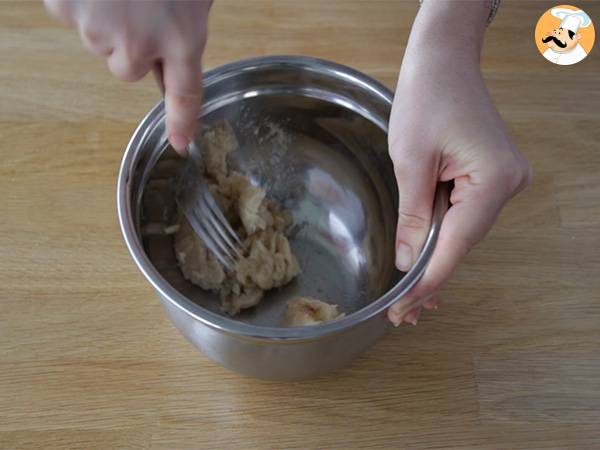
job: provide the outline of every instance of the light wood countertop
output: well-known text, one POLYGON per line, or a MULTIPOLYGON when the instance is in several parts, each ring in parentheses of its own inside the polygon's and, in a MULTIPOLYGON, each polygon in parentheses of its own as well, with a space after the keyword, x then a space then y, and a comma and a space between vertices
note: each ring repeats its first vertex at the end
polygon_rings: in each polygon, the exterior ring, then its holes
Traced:
MULTIPOLYGON (((118 229, 115 200, 116 175, 125 145, 140 119, 160 97, 151 77, 133 85, 113 80, 103 62, 84 51, 76 34, 49 18, 38 0, 0 3, 0 312, 0 448, 155 449, 239 448, 582 449, 600 448, 600 41, 585 61, 572 67, 552 66, 537 53, 532 36, 537 19, 554 1, 506 1, 487 35, 482 68, 497 106, 536 172, 532 186, 507 205, 490 236, 472 252, 440 296, 443 300, 437 311, 424 313, 418 326, 401 326, 346 369, 325 378, 299 383, 285 384, 242 378, 210 362, 183 339, 167 319, 152 290, 131 260, 118 229)), ((251 55, 304 54, 333 60, 364 71, 393 88, 418 1, 319 1, 215 0, 204 64, 208 68, 251 55)), ((577 1, 600 26, 600 2, 577 1)))

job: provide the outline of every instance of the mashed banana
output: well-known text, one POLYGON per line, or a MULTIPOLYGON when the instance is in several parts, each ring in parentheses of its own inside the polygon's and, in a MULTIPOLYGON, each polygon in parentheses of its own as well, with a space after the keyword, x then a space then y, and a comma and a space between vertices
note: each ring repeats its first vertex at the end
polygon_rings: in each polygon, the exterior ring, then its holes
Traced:
POLYGON ((207 248, 184 217, 180 216, 179 228, 174 237, 175 254, 184 277, 191 282, 205 289, 220 293, 222 309, 232 316, 259 303, 265 291, 288 284, 300 271, 297 259, 292 252, 285 232, 291 223, 291 216, 266 198, 264 190, 252 184, 248 178, 234 171, 230 171, 227 162, 227 155, 238 148, 234 132, 227 123, 223 122, 204 132, 201 145, 205 166, 205 175, 217 202, 225 215, 243 241, 243 255, 234 272, 228 272, 207 248))
POLYGON ((314 325, 340 319, 346 315, 337 311, 337 305, 331 304, 309 297, 297 297, 287 303, 286 309, 283 320, 284 325, 290 327, 298 327, 314 325))
MULTIPOLYGON (((239 148, 234 132, 228 123, 222 122, 203 133, 201 146, 206 180, 219 206, 243 242, 243 254, 234 271, 228 271, 208 249, 181 213, 179 223, 166 227, 154 223, 156 230, 148 227, 148 234, 157 233, 174 234, 174 245, 175 255, 184 277, 192 283, 204 289, 219 292, 222 310, 232 316, 243 310, 257 305, 264 296, 264 292, 288 284, 300 271, 299 264, 291 249, 286 233, 292 222, 290 214, 268 199, 264 190, 252 184, 247 177, 230 169, 227 162, 227 155, 239 148)), ((328 304, 316 299, 305 297, 298 297, 288 302, 282 325, 293 327, 312 325, 342 318, 344 314, 337 311, 337 305, 328 304)))

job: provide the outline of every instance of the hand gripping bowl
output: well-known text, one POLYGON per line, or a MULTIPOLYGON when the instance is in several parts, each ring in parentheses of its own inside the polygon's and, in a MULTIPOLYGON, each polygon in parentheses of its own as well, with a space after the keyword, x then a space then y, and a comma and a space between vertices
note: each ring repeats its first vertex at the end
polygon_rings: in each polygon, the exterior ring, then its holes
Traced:
MULTIPOLYGON (((206 355, 231 370, 254 377, 282 380, 299 379, 321 374, 343 366, 370 346, 389 329, 386 309, 401 298, 420 278, 434 249, 441 221, 448 206, 448 192, 445 185, 439 185, 436 194, 430 231, 414 267, 406 275, 393 268, 398 195, 393 169, 387 150, 387 125, 393 94, 378 82, 355 70, 330 62, 306 57, 274 56, 239 61, 219 67, 205 74, 204 103, 201 122, 208 126, 224 119, 232 125, 240 144, 235 160, 236 167, 265 189, 270 196, 291 212, 295 225, 290 242, 303 271, 291 284, 268 294, 258 306, 233 318, 221 312, 215 295, 194 286, 185 280, 178 269, 172 246, 172 235, 142 236, 141 229, 150 212, 144 210, 143 194, 157 164, 170 150, 166 139, 163 101, 155 106, 143 120, 131 138, 123 159, 118 179, 118 215, 124 239, 136 264, 156 291, 169 317, 184 336, 206 355), (286 300, 299 295, 315 297, 327 302, 338 304, 345 317, 334 322, 303 328, 284 328, 280 324, 286 300)), ((167 186, 162 196, 170 195, 167 186)))

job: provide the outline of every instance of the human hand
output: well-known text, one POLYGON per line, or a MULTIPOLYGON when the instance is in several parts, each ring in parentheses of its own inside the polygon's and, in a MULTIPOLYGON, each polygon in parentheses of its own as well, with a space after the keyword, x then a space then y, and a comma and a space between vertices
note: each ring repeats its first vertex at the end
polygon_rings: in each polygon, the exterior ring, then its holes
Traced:
POLYGON ((421 311, 420 305, 406 314, 407 305, 418 304, 430 309, 436 306, 435 293, 445 282, 468 251, 488 233, 505 203, 528 184, 531 176, 529 165, 512 140, 486 89, 479 67, 479 57, 487 10, 476 3, 468 1, 425 2, 413 28, 400 73, 390 120, 389 144, 399 189, 399 216, 396 245, 396 264, 400 270, 407 271, 415 261, 429 231, 435 189, 438 182, 454 181, 450 197, 451 206, 443 219, 436 248, 423 277, 405 297, 388 310, 388 317, 396 327, 403 321, 415 324, 421 311), (446 7, 452 3, 459 8, 460 20, 451 16, 456 13, 446 7), (457 24, 467 25, 466 29, 457 29, 457 24), (444 19, 440 24, 440 14, 444 19))
POLYGON ((47 9, 68 24, 77 27, 84 45, 95 54, 106 57, 110 70, 117 78, 127 81, 138 81, 158 64, 161 68, 165 92, 166 126, 170 142, 175 149, 181 152, 194 135, 202 101, 202 76, 201 59, 207 36, 207 17, 212 0, 188 1, 156 0, 151 2, 130 0, 111 1, 95 0, 44 0, 47 9))

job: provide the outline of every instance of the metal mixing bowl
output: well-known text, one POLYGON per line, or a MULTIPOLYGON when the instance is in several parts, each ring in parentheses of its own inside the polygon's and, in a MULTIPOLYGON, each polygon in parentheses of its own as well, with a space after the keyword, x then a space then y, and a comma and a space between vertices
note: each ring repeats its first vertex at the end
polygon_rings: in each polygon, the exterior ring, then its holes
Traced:
MULTIPOLYGON (((373 79, 352 69, 334 63, 307 57, 276 56, 244 60, 216 68, 205 75, 204 105, 201 121, 207 126, 225 118, 233 125, 241 147, 233 163, 291 212, 296 226, 290 241, 303 271, 290 285, 269 293, 257 307, 232 319, 220 312, 216 296, 194 286, 183 279, 175 260, 171 236, 142 236, 140 229, 155 211, 144 211, 143 196, 149 181, 156 177, 158 163, 171 151, 166 140, 163 102, 159 103, 142 121, 130 141, 123 159, 118 180, 118 214, 125 241, 137 265, 154 288, 172 321, 187 339, 212 359, 239 373, 269 379, 297 379, 324 373, 342 366, 371 345, 389 329, 385 311, 412 287, 422 274, 434 248, 440 223, 448 205, 448 190, 441 184, 437 190, 430 232, 415 266, 405 275, 394 268, 394 249, 398 194, 392 165, 387 152, 387 125, 393 93, 373 79), (286 300, 298 295, 312 296, 337 305, 347 316, 335 322, 304 328, 285 328, 279 325, 286 300)), ((168 206, 162 214, 167 221, 172 195, 166 182, 161 194, 168 206)), ((415 305, 405 305, 407 311, 415 305)))

